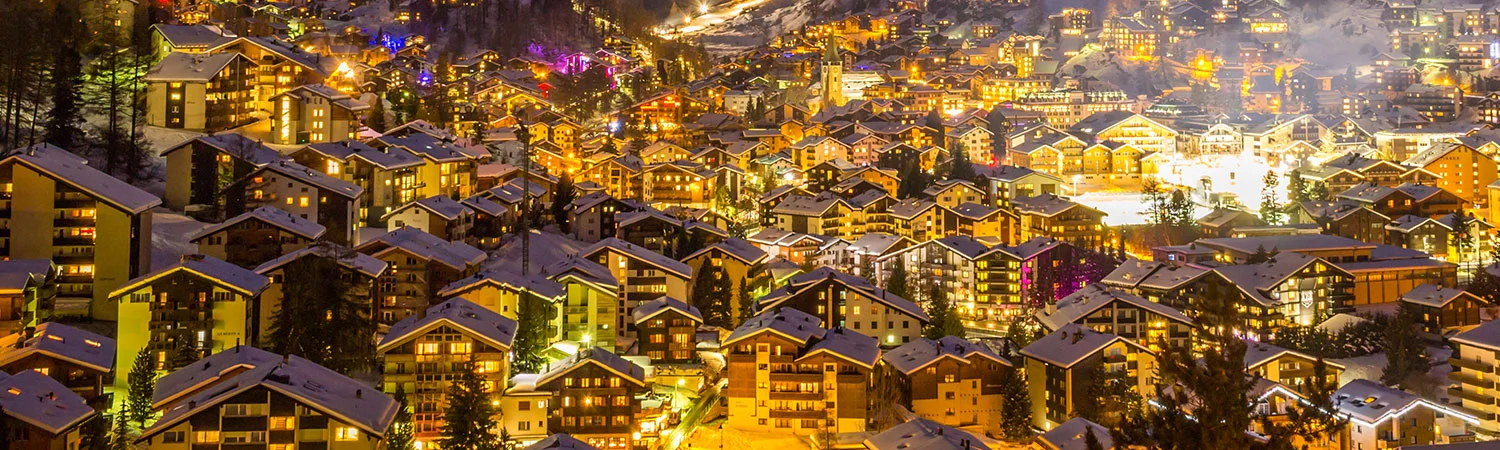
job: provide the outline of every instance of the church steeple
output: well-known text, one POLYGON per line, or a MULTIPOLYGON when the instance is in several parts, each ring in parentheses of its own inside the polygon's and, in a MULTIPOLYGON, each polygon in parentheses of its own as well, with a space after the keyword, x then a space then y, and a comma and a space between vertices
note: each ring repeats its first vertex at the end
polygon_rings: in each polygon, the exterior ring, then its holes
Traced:
POLYGON ((823 108, 842 106, 845 102, 842 81, 843 60, 839 53, 838 37, 829 37, 826 43, 823 57, 821 63, 821 79, 823 108))

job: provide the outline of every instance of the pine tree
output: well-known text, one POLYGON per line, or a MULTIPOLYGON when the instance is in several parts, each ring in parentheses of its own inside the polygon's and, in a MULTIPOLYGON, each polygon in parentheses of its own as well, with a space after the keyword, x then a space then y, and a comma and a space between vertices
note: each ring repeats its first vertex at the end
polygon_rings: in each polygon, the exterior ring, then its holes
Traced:
POLYGON ((1084 444, 1085 450, 1106 450, 1095 434, 1092 427, 1087 427, 1085 430, 1084 444))
POLYGON ((527 291, 521 298, 518 306, 517 331, 513 347, 513 363, 516 370, 525 373, 536 373, 543 369, 546 362, 543 353, 551 344, 549 337, 553 334, 552 321, 556 314, 556 307, 553 303, 527 291))
POLYGON ((947 175, 947 180, 958 180, 971 181, 976 178, 977 174, 973 166, 973 162, 969 159, 966 148, 960 143, 955 142, 952 150, 950 151, 951 155, 949 171, 947 175))
POLYGON ((387 122, 386 113, 385 100, 380 96, 377 95, 369 111, 366 124, 373 132, 382 133, 390 127, 387 122))
POLYGON ((945 137, 946 129, 942 115, 938 110, 934 109, 929 112, 924 121, 924 126, 933 130, 933 145, 942 148, 946 148, 946 142, 945 137))
POLYGON ((490 395, 486 391, 484 382, 475 371, 475 364, 472 357, 458 373, 457 378, 450 383, 447 396, 447 408, 444 413, 444 422, 441 428, 442 439, 438 441, 442 448, 481 450, 497 450, 499 446, 498 437, 491 432, 496 426, 490 395))
POLYGON ((733 293, 728 275, 722 267, 712 264, 704 264, 695 274, 693 287, 690 296, 690 304, 699 309, 703 316, 705 325, 715 326, 726 329, 734 329, 734 320, 731 302, 733 293))
POLYGON ((373 340, 375 333, 374 319, 370 314, 369 286, 353 283, 352 269, 339 262, 355 256, 351 250, 331 244, 321 244, 317 254, 298 259, 288 264, 283 283, 283 300, 272 317, 268 339, 274 352, 285 354, 295 354, 345 375, 370 367, 374 360, 373 340))
POLYGON ((750 283, 745 281, 741 281, 739 286, 739 301, 737 313, 735 321, 733 325, 736 327, 753 317, 755 313, 756 301, 755 295, 750 283))
MULTIPOLYGON (((131 430, 125 417, 116 417, 114 420, 114 425, 110 435, 110 441, 108 447, 111 450, 130 450, 133 446, 133 440, 131 436, 131 430)), ((8 436, 9 434, 7 429, 4 434, 8 436)))
POLYGON ((1467 262, 1466 257, 1468 253, 1475 245, 1475 238, 1472 225, 1474 220, 1472 216, 1467 216, 1462 212, 1456 212, 1446 217, 1445 224, 1450 230, 1448 246, 1454 251, 1454 260, 1459 266, 1459 271, 1462 272, 1466 270, 1465 266, 1467 262))
POLYGON ((931 321, 929 325, 923 330, 923 336, 934 340, 949 336, 956 336, 961 338, 965 336, 965 329, 954 305, 950 302, 946 290, 938 283, 931 288, 927 304, 927 313, 931 321))
POLYGON ((68 0, 57 2, 52 18, 51 43, 52 51, 49 81, 51 88, 51 107, 48 112, 45 125, 46 141, 66 150, 76 152, 85 149, 87 138, 83 129, 83 103, 80 95, 82 82, 82 55, 80 49, 86 25, 80 18, 78 1, 68 0))
POLYGON ((1309 200, 1308 184, 1304 178, 1300 175, 1300 169, 1294 169, 1288 173, 1289 182, 1288 187, 1288 193, 1289 199, 1292 203, 1296 203, 1309 200))
POLYGON ((404 387, 401 383, 397 383, 397 389, 393 396, 398 408, 389 432, 386 437, 387 441, 387 450, 414 450, 414 431, 413 418, 404 387))
POLYGON ((1267 251, 1263 245, 1259 245, 1256 250, 1256 252, 1247 257, 1246 264, 1261 264, 1270 261, 1278 253, 1267 251))
POLYGON ((1244 372, 1245 342, 1232 333, 1242 325, 1232 297, 1223 295, 1220 288, 1209 288, 1199 298, 1199 318, 1196 332, 1204 344, 1217 350, 1204 352, 1201 359, 1187 346, 1169 346, 1163 351, 1158 364, 1159 379, 1157 401, 1161 407, 1150 408, 1145 420, 1161 448, 1249 448, 1254 442, 1245 432, 1250 426, 1254 416, 1253 404, 1244 401, 1255 380, 1244 372))
POLYGON ((146 424, 153 416, 152 404, 154 395, 156 374, 154 361, 152 361, 150 351, 146 348, 142 348, 137 354, 128 376, 128 395, 122 415, 126 420, 134 422, 140 427, 144 428, 146 424))
POLYGON ((1032 435, 1031 428, 1031 400, 1029 396, 1029 388, 1024 373, 1018 370, 1010 373, 1000 387, 1001 394, 1003 398, 1001 410, 1000 428, 1002 436, 1006 439, 1017 441, 1029 439, 1032 435))
POLYGON ((1102 367, 1094 367, 1088 371, 1088 383, 1085 396, 1094 400, 1077 403, 1076 411, 1079 416, 1111 429, 1119 427, 1131 413, 1139 414, 1145 405, 1144 400, 1130 376, 1123 370, 1107 370, 1102 367))
POLYGON ((886 281, 885 291, 891 295, 909 300, 912 299, 907 280, 908 274, 905 267, 904 258, 899 257, 894 259, 890 269, 890 273, 886 281))
POLYGON ((168 361, 172 372, 192 364, 201 358, 198 347, 189 334, 181 334, 176 337, 175 347, 168 361))
POLYGON ((1283 207, 1275 190, 1279 184, 1279 178, 1274 171, 1268 171, 1263 179, 1264 184, 1261 201, 1260 210, 1260 214, 1263 220, 1271 225, 1279 225, 1283 224, 1285 219, 1283 207))
POLYGON ((1380 379, 1384 384, 1392 386, 1404 386, 1411 377, 1425 373, 1429 364, 1424 345, 1417 332, 1418 320, 1418 311, 1402 302, 1397 313, 1390 321, 1385 331, 1384 339, 1387 364, 1380 379))
POLYGON ((550 211, 553 219, 563 233, 571 233, 571 228, 568 219, 568 206, 573 202, 576 197, 576 190, 570 174, 559 174, 559 181, 555 187, 550 211))
POLYGON ((102 414, 90 418, 81 428, 79 449, 90 450, 108 450, 110 444, 108 435, 110 430, 111 424, 109 420, 102 414))

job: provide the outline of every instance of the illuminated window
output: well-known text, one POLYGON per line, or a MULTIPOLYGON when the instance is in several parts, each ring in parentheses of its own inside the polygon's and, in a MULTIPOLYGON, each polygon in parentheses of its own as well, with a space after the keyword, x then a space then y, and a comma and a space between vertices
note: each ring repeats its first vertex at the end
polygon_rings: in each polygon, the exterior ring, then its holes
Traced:
POLYGON ((295 417, 293 416, 270 417, 270 428, 273 430, 289 430, 295 428, 295 417))
POLYGON ((449 347, 450 353, 455 354, 467 354, 471 352, 471 343, 451 343, 449 347))
POLYGON ((352 441, 357 439, 359 435, 359 431, 355 428, 351 427, 338 427, 336 430, 335 441, 352 441))
POLYGON ((215 443, 219 441, 219 431, 200 431, 195 433, 194 442, 201 443, 215 443))
POLYGON ((436 343, 422 343, 417 345, 417 354, 436 354, 439 352, 440 344, 436 343))

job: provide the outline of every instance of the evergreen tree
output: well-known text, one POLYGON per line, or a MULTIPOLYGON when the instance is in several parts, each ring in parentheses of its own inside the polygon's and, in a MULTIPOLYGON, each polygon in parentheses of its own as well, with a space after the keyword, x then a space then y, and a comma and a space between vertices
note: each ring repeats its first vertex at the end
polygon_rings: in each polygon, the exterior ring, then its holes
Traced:
POLYGON ((950 161, 950 165, 947 180, 959 180, 972 181, 977 177, 977 173, 974 168, 968 156, 967 151, 962 144, 956 142, 951 151, 952 155, 950 161))
POLYGON ((1085 450, 1106 450, 1102 444, 1095 435, 1092 427, 1086 427, 1085 431, 1084 442, 1085 450))
POLYGON ((690 296, 690 304, 699 309, 703 316, 705 325, 715 326, 726 329, 734 329, 734 319, 731 306, 733 292, 729 276, 722 267, 710 263, 702 266, 695 274, 693 287, 690 296))
POLYGON ((374 361, 375 321, 370 314, 369 287, 352 282, 356 277, 352 269, 338 262, 355 257, 351 250, 331 244, 320 244, 319 254, 297 259, 286 266, 283 288, 283 300, 271 319, 268 341, 275 352, 283 354, 295 354, 328 368, 347 375, 370 366, 374 361))
POLYGON ((927 304, 927 314, 932 322, 923 331, 923 336, 934 340, 949 336, 965 337, 965 330, 956 309, 949 299, 946 290, 938 283, 931 288, 927 304))
POLYGON ((1026 440, 1032 436, 1031 427, 1031 401, 1025 376, 1022 371, 1017 370, 1010 373, 1000 387, 1000 392, 1003 398, 1001 410, 1000 428, 1002 436, 1006 439, 1016 441, 1026 440))
POLYGON ((1279 184, 1279 178, 1274 171, 1268 171, 1263 179, 1264 185, 1262 192, 1260 211, 1261 218, 1270 225, 1280 225, 1284 223, 1285 219, 1283 207, 1279 201, 1279 197, 1276 192, 1276 189, 1279 184))
POLYGON ((736 327, 755 316, 756 300, 755 295, 753 290, 750 286, 751 283, 741 282, 740 286, 739 295, 740 302, 739 307, 734 325, 736 327))
POLYGON ((556 305, 527 291, 521 298, 518 307, 517 332, 513 347, 513 364, 517 371, 527 373, 537 373, 544 368, 546 362, 543 353, 550 345, 549 337, 552 333, 552 321, 556 314, 556 305))
POLYGON ((133 50, 128 44, 129 37, 117 32, 105 32, 99 36, 100 54, 92 60, 84 75, 82 94, 90 112, 104 119, 98 144, 104 171, 130 182, 140 181, 148 175, 145 169, 149 164, 149 143, 145 142, 141 129, 144 104, 141 100, 146 86, 142 81, 149 67, 149 58, 133 50))
POLYGON ((1203 343, 1217 350, 1204 352, 1200 360, 1188 346, 1169 346, 1163 351, 1158 363, 1157 401, 1160 407, 1150 409, 1145 420, 1157 445, 1161 448, 1218 448, 1222 449, 1249 448, 1255 443, 1246 433, 1254 417, 1253 403, 1244 401, 1255 380, 1244 372, 1245 342, 1232 332, 1242 324, 1231 296, 1224 295, 1219 288, 1208 288, 1199 299, 1200 316, 1196 326, 1203 343))
POLYGON ((174 350, 169 359, 170 370, 175 371, 191 364, 197 361, 201 358, 198 347, 190 335, 184 333, 176 336, 174 350))
POLYGON ((559 181, 555 187, 550 211, 554 221, 563 233, 571 233, 571 225, 568 221, 568 206, 573 202, 577 195, 571 175, 563 173, 559 177, 559 181))
MULTIPOLYGON (((133 445, 130 428, 125 417, 115 417, 113 429, 110 434, 110 442, 108 446, 109 450, 127 450, 132 449, 133 445)), ((9 430, 1 430, 5 436, 9 436, 9 430)), ((8 446, 3 447, 8 449, 8 446)))
POLYGON ((993 134, 991 153, 999 158, 1006 158, 1008 149, 1007 151, 1008 140, 1004 138, 1010 131, 1010 125, 1003 112, 1006 109, 1002 103, 997 103, 985 117, 987 124, 987 129, 993 134))
POLYGON ((1131 414, 1138 414, 1142 412, 1145 404, 1142 396, 1137 390, 1135 382, 1124 370, 1107 370, 1102 367, 1094 367, 1088 371, 1088 384, 1085 397, 1094 401, 1078 402, 1076 409, 1078 416, 1112 429, 1120 427, 1131 414))
POLYGON ((1445 218, 1445 225, 1450 229, 1448 245, 1454 253, 1454 260, 1459 266, 1460 273, 1468 269, 1465 266, 1467 262, 1466 257, 1475 245, 1475 237, 1473 233, 1473 223, 1475 219, 1471 215, 1467 216, 1462 212, 1455 212, 1445 218))
POLYGON ((155 363, 151 358, 151 352, 146 348, 142 348, 137 354, 128 376, 128 392, 124 410, 121 415, 126 420, 134 422, 140 427, 144 428, 153 415, 152 405, 154 396, 156 372, 155 363))
POLYGON ((397 383, 397 389, 393 396, 398 408, 393 422, 387 436, 387 450, 414 450, 414 431, 413 418, 404 387, 401 383, 397 383))
POLYGON ((1307 193, 1305 196, 1308 200, 1321 201, 1326 201, 1331 199, 1331 195, 1325 182, 1317 181, 1308 184, 1306 189, 1307 193))
POLYGON ((1428 369, 1429 363, 1424 346, 1417 332, 1418 312, 1413 308, 1402 302, 1397 313, 1390 321, 1384 333, 1385 349, 1387 364, 1380 379, 1384 384, 1392 386, 1405 386, 1410 378, 1423 374, 1428 369))
POLYGON ((895 258, 890 269, 890 274, 887 278, 885 288, 886 292, 894 296, 909 300, 912 299, 907 280, 908 274, 905 267, 904 258, 895 258))
POLYGON ((444 413, 444 422, 441 428, 442 439, 438 441, 442 448, 481 450, 498 450, 499 443, 496 435, 491 432, 497 425, 492 408, 490 394, 486 392, 484 382, 475 371, 473 356, 458 373, 457 378, 450 383, 448 391, 447 408, 444 413))
POLYGON ((1289 182, 1288 187, 1288 196, 1290 201, 1295 204, 1296 203, 1309 200, 1308 184, 1304 178, 1300 175, 1300 169, 1294 169, 1288 173, 1289 182))
POLYGON ((1246 264, 1259 264, 1268 262, 1275 257, 1278 252, 1268 251, 1264 248, 1264 244, 1257 247, 1256 252, 1247 257, 1246 264))
POLYGON ((100 414, 91 418, 81 427, 79 449, 92 450, 108 450, 110 445, 108 433, 112 423, 104 415, 100 414))
POLYGON ((924 126, 933 130, 932 136, 934 145, 941 148, 946 148, 946 129, 942 115, 936 108, 928 113, 924 121, 924 126))
POLYGON ((66 150, 76 152, 85 149, 87 138, 82 127, 84 123, 81 93, 82 77, 82 36, 86 25, 80 18, 79 3, 74 0, 56 2, 52 17, 50 45, 53 49, 49 80, 51 88, 51 107, 48 112, 45 125, 46 141, 66 150))
POLYGON ((670 256, 674 259, 679 260, 685 259, 689 256, 704 248, 705 244, 700 234, 689 232, 684 225, 683 227, 677 227, 671 238, 670 256))
POLYGON ((380 96, 376 96, 374 101, 368 114, 369 116, 365 124, 372 130, 378 133, 382 133, 390 127, 387 122, 386 113, 385 100, 380 96))

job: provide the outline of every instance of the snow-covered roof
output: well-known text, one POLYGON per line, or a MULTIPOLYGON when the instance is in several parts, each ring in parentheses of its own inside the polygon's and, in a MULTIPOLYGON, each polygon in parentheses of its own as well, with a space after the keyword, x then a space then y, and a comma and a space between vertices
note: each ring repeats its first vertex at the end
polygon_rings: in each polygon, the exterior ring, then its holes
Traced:
POLYGON ((265 275, 289 263, 308 255, 315 255, 334 259, 337 263, 347 268, 353 269, 369 277, 378 277, 388 269, 388 264, 384 261, 369 255, 359 253, 333 243, 321 242, 321 243, 293 251, 275 259, 266 262, 255 268, 255 272, 265 275))
POLYGON ((77 426, 95 414, 94 409, 79 395, 55 379, 32 370, 25 370, 11 376, 0 371, 0 409, 6 414, 54 435, 60 434, 77 426))
POLYGON ((137 214, 161 204, 161 199, 152 194, 87 165, 86 159, 50 144, 39 144, 11 151, 1 163, 12 162, 26 166, 31 169, 40 172, 56 181, 84 192, 97 199, 127 212, 137 214))
POLYGON ((499 216, 507 214, 510 208, 479 195, 474 195, 460 201, 463 205, 479 213, 489 216, 499 216))
POLYGON ((472 276, 455 281, 445 286, 439 291, 439 295, 444 297, 458 295, 481 286, 494 286, 500 289, 516 292, 525 290, 537 296, 549 299, 559 299, 567 294, 563 286, 548 278, 539 271, 532 273, 527 277, 523 278, 514 265, 506 265, 497 267, 491 267, 481 271, 472 276))
POLYGON ((604 251, 610 251, 617 252, 636 260, 647 263, 685 279, 692 279, 692 269, 688 265, 645 248, 638 246, 617 238, 607 238, 585 249, 578 254, 589 259, 604 251))
MULTIPOLYGON (((1284 355, 1289 355, 1309 360, 1315 360, 1319 358, 1304 353, 1261 342, 1250 342, 1248 346, 1244 359, 1245 367, 1247 371, 1252 371, 1256 368, 1266 363, 1274 360, 1284 355)), ((1345 367, 1338 363, 1325 360, 1325 364, 1334 368, 1342 369, 1345 367)))
POLYGON ((686 261, 691 260, 715 250, 721 251, 723 253, 750 265, 758 264, 767 258, 767 253, 760 248, 742 239, 730 237, 706 247, 682 259, 686 261))
POLYGON ((0 367, 29 356, 39 354, 54 358, 66 360, 78 365, 90 368, 100 372, 109 372, 113 369, 115 353, 115 340, 58 322, 46 322, 36 326, 34 333, 27 337, 25 331, 0 338, 0 367))
POLYGON ((1079 322, 1095 312, 1116 302, 1121 302, 1128 306, 1148 311, 1182 324, 1192 324, 1192 320, 1181 312, 1169 306, 1154 302, 1116 288, 1097 283, 1088 285, 1057 301, 1054 307, 1036 311, 1036 317, 1046 329, 1056 330, 1066 324, 1079 322))
POLYGON ((152 402, 153 408, 159 408, 171 401, 205 388, 241 371, 279 362, 284 358, 280 355, 248 345, 239 345, 221 351, 156 379, 152 402))
POLYGON ((1451 341, 1461 344, 1470 345, 1500 351, 1500 320, 1486 322, 1474 328, 1461 332, 1450 338, 1451 341))
POLYGON ((216 258, 205 255, 192 254, 184 255, 178 263, 152 272, 126 282, 110 294, 111 299, 133 291, 162 277, 181 271, 185 271, 216 282, 222 286, 252 297, 260 294, 269 284, 269 279, 262 275, 216 258))
POLYGON ((374 140, 380 143, 405 149, 417 155, 438 162, 459 162, 477 159, 476 155, 458 145, 426 133, 412 133, 401 136, 394 136, 389 133, 374 140))
POLYGON ((749 337, 765 332, 775 333, 799 343, 805 343, 814 338, 821 337, 827 330, 823 329, 821 319, 809 314, 793 308, 780 308, 762 313, 747 320, 734 330, 730 334, 720 345, 727 348, 734 343, 749 337))
POLYGON ((460 242, 451 242, 437 237, 415 228, 404 226, 359 245, 356 250, 361 252, 378 247, 383 246, 371 255, 379 257, 383 254, 399 249, 418 257, 429 259, 461 271, 470 266, 483 262, 487 256, 485 252, 460 242))
POLYGON ((165 412, 155 424, 143 431, 135 442, 146 441, 203 411, 219 408, 223 404, 254 388, 262 387, 290 397, 302 405, 354 426, 375 437, 383 437, 393 421, 399 405, 389 396, 372 387, 292 354, 278 363, 264 364, 240 373, 220 382, 212 389, 202 391, 188 397, 165 412))
POLYGON ((917 418, 910 421, 896 425, 882 432, 870 436, 863 441, 864 447, 869 450, 991 450, 984 440, 966 431, 921 418, 917 418))
POLYGON ((549 436, 521 450, 598 450, 597 448, 567 434, 560 433, 549 436))
POLYGON ((667 311, 674 311, 695 319, 699 324, 703 322, 702 314, 698 309, 678 299, 667 296, 663 296, 656 299, 640 303, 634 308, 632 315, 634 323, 639 324, 657 315, 667 311))
POLYGON ((1045 448, 1052 450, 1086 450, 1086 435, 1091 432, 1103 448, 1113 448, 1113 441, 1109 429, 1081 417, 1075 417, 1059 425, 1040 436, 1039 441, 1045 448))
POLYGON ((516 334, 517 324, 515 320, 483 307, 461 297, 455 297, 427 309, 424 317, 410 316, 394 324, 378 344, 377 351, 383 354, 398 345, 421 336, 425 333, 440 326, 445 326, 465 331, 473 338, 481 340, 503 352, 508 351, 511 347, 516 334))
POLYGON ((1012 367, 1011 362, 982 345, 954 336, 946 336, 937 341, 924 337, 903 345, 882 355, 881 360, 903 373, 911 374, 944 358, 951 358, 963 364, 973 363, 975 358, 984 358, 1012 367))
POLYGON ((1248 297, 1265 306, 1273 306, 1279 304, 1279 300, 1270 296, 1271 292, 1282 283, 1306 267, 1322 259, 1298 253, 1279 253, 1264 263, 1223 266, 1212 270, 1229 281, 1248 297))
POLYGON ((9 294, 15 294, 22 293, 26 287, 34 282, 41 283, 53 269, 54 265, 50 259, 12 259, 0 261, 0 293, 9 294))
POLYGON ((277 95, 278 96, 285 95, 296 96, 304 102, 314 97, 319 97, 325 99, 327 103, 351 111, 362 111, 370 109, 370 105, 363 102, 324 84, 309 84, 294 88, 277 95))
POLYGON ((1440 286, 1432 284, 1423 284, 1417 286, 1401 296, 1398 301, 1407 302, 1430 307, 1441 308, 1453 301, 1466 296, 1472 301, 1481 304, 1486 303, 1477 296, 1465 290, 1440 286))
POLYGON ((347 161, 351 159, 361 159, 379 168, 387 170, 417 166, 423 163, 422 158, 410 152, 396 148, 377 149, 362 142, 351 140, 311 144, 304 148, 309 150, 340 161, 347 161))
POLYGON ((283 210, 268 206, 262 206, 253 210, 243 213, 218 224, 208 225, 186 237, 189 242, 193 242, 247 220, 256 220, 297 235, 309 240, 316 240, 325 234, 326 228, 315 221, 299 217, 283 210))
POLYGON ((160 33, 165 41, 175 47, 205 48, 219 45, 238 37, 232 33, 217 26, 201 24, 193 25, 176 25, 163 23, 152 25, 152 29, 160 33))
POLYGON ((1078 324, 1071 323, 1062 326, 1056 331, 1035 341, 1021 350, 1020 354, 1064 368, 1069 368, 1096 353, 1117 342, 1123 342, 1146 351, 1144 347, 1129 340, 1113 334, 1098 332, 1078 324))
POLYGON ((605 369, 641 387, 645 387, 645 376, 643 368, 610 351, 596 347, 583 349, 572 355, 553 364, 550 370, 542 374, 535 384, 540 387, 548 384, 558 379, 567 373, 586 364, 591 364, 605 369))
POLYGON ((821 354, 831 355, 866 368, 872 368, 879 357, 879 338, 867 335, 841 327, 834 327, 826 332, 796 360, 800 361, 821 354))
POLYGON ((1452 415, 1471 424, 1478 424, 1478 419, 1467 413, 1454 410, 1406 392, 1389 387, 1374 381, 1363 379, 1356 379, 1336 390, 1333 395, 1335 409, 1340 413, 1345 414, 1362 425, 1374 427, 1388 419, 1397 417, 1417 407, 1426 407, 1438 412, 1452 415))
POLYGON ((759 300, 762 308, 769 309, 810 289, 815 289, 824 282, 838 283, 847 287, 848 291, 862 295, 875 302, 900 311, 923 323, 931 321, 926 313, 914 303, 875 286, 867 279, 840 272, 828 267, 820 267, 810 272, 797 275, 789 279, 787 284, 765 295, 759 300))
POLYGON ((194 143, 200 143, 229 156, 239 159, 256 166, 262 166, 286 159, 279 152, 266 146, 260 141, 236 132, 222 132, 210 135, 200 136, 163 152, 163 156, 185 148, 189 148, 194 143))
POLYGON ((244 58, 241 54, 234 52, 211 54, 173 52, 167 55, 147 72, 144 80, 151 81, 182 81, 207 82, 219 75, 222 70, 237 58, 244 58))
POLYGON ((386 220, 410 208, 417 207, 448 220, 457 220, 465 214, 471 212, 465 205, 444 195, 435 195, 416 200, 401 206, 384 215, 381 220, 386 220))
POLYGON ((251 176, 260 171, 272 171, 341 196, 351 200, 356 199, 364 192, 364 188, 360 186, 329 175, 321 171, 314 170, 291 161, 282 160, 262 166, 257 172, 252 172, 251 176))

